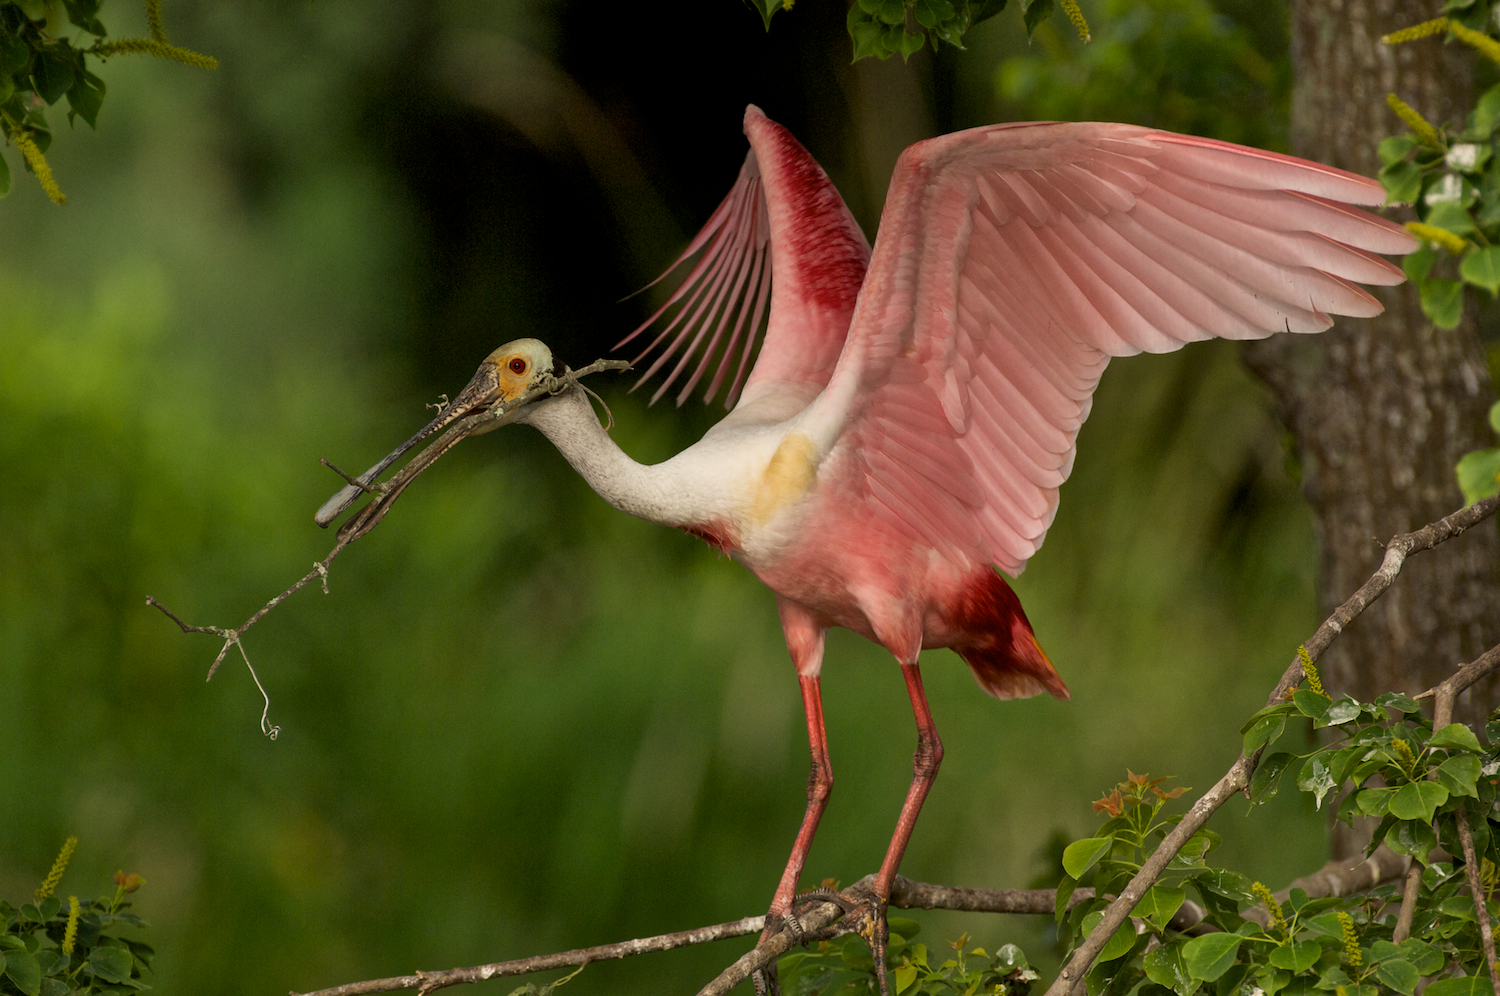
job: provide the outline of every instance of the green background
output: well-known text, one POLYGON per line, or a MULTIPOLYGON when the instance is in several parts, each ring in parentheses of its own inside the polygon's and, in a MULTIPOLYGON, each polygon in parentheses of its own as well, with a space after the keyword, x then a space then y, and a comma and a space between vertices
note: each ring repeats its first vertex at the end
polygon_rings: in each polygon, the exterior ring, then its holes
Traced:
MULTIPOLYGON (((459 389, 492 346, 523 334, 545 338, 575 367, 602 355, 646 314, 650 300, 619 301, 665 266, 730 185, 745 151, 738 118, 750 100, 805 139, 871 232, 895 151, 861 128, 908 114, 932 131, 1025 116, 1104 117, 1184 127, 1275 146, 1284 142, 1286 59, 1275 6, 1244 28, 1186 1, 1088 7, 1098 39, 1090 49, 1047 27, 1028 48, 1013 10, 974 32, 968 52, 851 70, 841 15, 806 1, 764 35, 751 9, 723 0, 682 11, 557 3, 167 3, 169 37, 220 59, 219 72, 118 57, 100 71, 110 87, 96 134, 69 130, 59 108, 49 159, 70 203, 54 208, 7 147, 15 182, 0 224, 0 896, 27 899, 67 834, 82 838, 60 893, 106 893, 117 868, 146 876, 135 909, 152 922, 160 993, 268 993, 516 957, 725 921, 765 910, 802 811, 807 762, 800 706, 769 591, 696 539, 624 517, 597 500, 535 432, 518 426, 462 445, 410 490, 383 525, 336 561, 329 596, 307 589, 247 636, 280 737, 258 732, 261 696, 237 657, 204 684, 219 641, 184 634, 144 602, 152 594, 190 622, 235 625, 327 552, 310 514, 339 483, 317 458, 358 471, 428 419, 423 403, 459 389), (502 120, 482 108, 496 99, 522 111, 502 120), (495 71, 463 74, 465 51, 495 71)), ((1132 768, 1204 790, 1237 755, 1238 730, 1315 624, 1316 538, 1265 395, 1224 342, 1116 363, 1104 380, 1046 546, 1015 586, 1074 699, 993 702, 948 650, 924 655, 926 682, 948 754, 902 867, 911 878, 970 886, 1019 887, 1048 872, 1047 839, 1094 826, 1089 803, 1132 768)), ((895 664, 875 646, 841 631, 830 636, 824 691, 837 786, 804 881, 852 880, 877 867, 909 779, 914 730, 895 664)), ((1222 860, 1276 887, 1323 861, 1322 821, 1292 793, 1259 810, 1232 803, 1218 821, 1222 860)), ((591 967, 569 985, 579 993, 692 992, 749 943, 728 943, 591 967)), ((600 377, 623 446, 640 460, 662 459, 703 432, 718 409, 655 407, 600 377)), ((968 930, 986 948, 1014 939, 1046 963, 1048 922, 923 913, 930 944, 968 930)), ((144 34, 142 12, 117 0, 100 13, 116 36, 144 34)))

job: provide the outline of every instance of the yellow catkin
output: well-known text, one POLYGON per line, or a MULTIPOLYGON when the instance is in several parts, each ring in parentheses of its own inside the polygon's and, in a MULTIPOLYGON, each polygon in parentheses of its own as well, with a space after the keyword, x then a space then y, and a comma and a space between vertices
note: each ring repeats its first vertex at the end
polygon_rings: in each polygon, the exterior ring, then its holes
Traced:
POLYGON ((216 58, 199 53, 154 39, 144 38, 128 38, 99 43, 87 51, 92 54, 102 58, 120 54, 147 54, 206 69, 218 69, 218 63, 216 58))
POLYGON ((1252 884, 1252 892, 1264 906, 1271 917, 1273 925, 1284 933, 1288 933, 1288 927, 1279 903, 1275 899, 1271 891, 1262 883, 1257 881, 1252 884))
POLYGON ((1414 235, 1425 241, 1433 243, 1456 255, 1461 254, 1468 248, 1469 244, 1464 238, 1444 229, 1419 222, 1412 221, 1406 223, 1405 227, 1414 235))
POLYGON ((161 0, 145 0, 145 9, 148 31, 153 40, 165 43, 167 39, 164 29, 161 10, 161 0))
POLYGON ((1083 43, 1088 44, 1091 40, 1091 34, 1086 20, 1076 0, 1060 0, 1060 5, 1064 13, 1073 25, 1083 43))
POLYGON ((1410 747, 1404 740, 1397 738, 1392 741, 1393 749, 1404 766, 1408 769, 1412 768, 1416 762, 1415 757, 1410 747))
POLYGON ((1388 93, 1387 102, 1391 109, 1405 122, 1421 143, 1433 148, 1441 148, 1442 144, 1436 129, 1417 112, 1394 93, 1388 93))
POLYGON ((69 914, 61 947, 62 952, 66 955, 72 955, 76 941, 80 912, 80 904, 77 896, 69 896, 69 914))
POLYGON ((1454 37, 1474 48, 1495 62, 1500 63, 1500 43, 1486 34, 1471 29, 1456 21, 1451 21, 1448 27, 1454 37))
POLYGON ((1397 44, 1429 37, 1449 29, 1450 23, 1447 17, 1439 17, 1385 35, 1380 39, 1383 44, 1397 44))
POLYGON ((64 843, 47 876, 35 893, 35 897, 38 903, 51 896, 62 877, 78 843, 78 837, 70 836, 64 843))
POLYGON ((1358 968, 1362 966, 1362 955, 1359 945, 1358 937, 1352 917, 1344 912, 1340 912, 1336 914, 1342 930, 1343 950, 1343 960, 1352 968, 1358 968))
POLYGON ((1299 646, 1297 654, 1310 690, 1317 694, 1327 696, 1322 685, 1318 671, 1312 660, 1305 644, 1299 646))

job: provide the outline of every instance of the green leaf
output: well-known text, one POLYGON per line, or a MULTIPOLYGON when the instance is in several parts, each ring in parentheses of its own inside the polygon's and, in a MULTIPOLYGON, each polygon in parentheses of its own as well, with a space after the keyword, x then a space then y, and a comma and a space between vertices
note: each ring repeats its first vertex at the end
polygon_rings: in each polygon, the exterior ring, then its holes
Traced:
POLYGON ((896 968, 892 973, 895 985, 895 991, 898 995, 906 992, 916 982, 918 971, 916 966, 908 965, 896 968))
POLYGON ((1397 161, 1383 167, 1377 176, 1387 192, 1387 204, 1403 203, 1408 204, 1414 203, 1420 195, 1422 179, 1421 170, 1416 163, 1408 161, 1397 161))
POLYGON ((1387 166, 1403 160, 1418 144, 1414 137, 1408 134, 1384 138, 1379 144, 1378 151, 1383 165, 1387 166))
POLYGON ((1446 802, 1450 796, 1448 790, 1438 783, 1429 781, 1417 781, 1400 787, 1389 797, 1388 812, 1399 819, 1431 822, 1436 808, 1446 802))
POLYGON ((22 38, 8 33, 0 33, 0 77, 9 77, 23 70, 31 59, 32 50, 22 38))
POLYGON ((1388 812, 1390 799, 1396 790, 1391 788, 1367 788, 1357 793, 1356 802, 1359 811, 1365 815, 1375 817, 1383 816, 1388 812))
POLYGON ((109 982, 118 983, 130 979, 132 959, 129 953, 121 948, 101 946, 95 948, 90 952, 87 962, 90 969, 99 977, 109 982))
POLYGON ((70 124, 75 116, 80 117, 93 128, 105 95, 105 86, 103 80, 91 73, 85 72, 67 93, 70 108, 69 115, 70 124))
POLYGON ((1408 714, 1420 711, 1420 705, 1413 699, 1403 693, 1389 692, 1383 694, 1376 699, 1376 704, 1395 711, 1408 714))
POLYGON ((1466 236, 1475 232, 1475 225, 1467 210, 1458 201, 1444 200, 1433 205, 1427 214, 1426 223, 1446 230, 1460 236, 1466 236))
POLYGON ((1322 718, 1332 703, 1328 696, 1306 689, 1297 689, 1293 694, 1293 703, 1301 714, 1316 721, 1322 718))
POLYGON ((1500 84, 1488 89, 1477 101, 1473 113, 1470 118, 1470 127, 1481 133, 1486 133, 1492 131, 1496 123, 1500 121, 1500 84))
POLYGON ((1021 0, 1024 13, 1023 18, 1028 38, 1032 36, 1037 26, 1050 17, 1054 10, 1054 0, 1021 0))
POLYGON ((1386 986, 1406 996, 1412 996, 1420 979, 1417 969, 1409 962, 1402 960, 1388 960, 1380 963, 1376 968, 1376 978, 1386 986))
POLYGON ((1357 719, 1361 711, 1360 703, 1351 697, 1346 695, 1337 700, 1333 701, 1325 713, 1320 724, 1324 726, 1335 726, 1344 724, 1357 719))
POLYGON ((1256 804, 1267 802, 1277 794, 1280 778, 1292 761, 1296 760, 1296 756, 1286 752, 1277 752, 1263 759, 1252 778, 1249 790, 1251 803, 1256 804))
POLYGON ((1459 723, 1452 723, 1435 732, 1427 745, 1433 748, 1454 748, 1482 753, 1482 748, 1473 732, 1467 725, 1459 723))
POLYGON ((1301 973, 1316 963, 1321 954, 1322 948, 1316 941, 1302 941, 1293 944, 1280 946, 1270 952, 1268 960, 1271 965, 1294 973, 1301 973))
POLYGON ((1264 716, 1255 722, 1243 736, 1243 751, 1247 756, 1272 741, 1281 734, 1285 724, 1285 712, 1280 712, 1264 716))
POLYGON ((1500 493, 1500 447, 1468 453, 1459 460, 1455 468, 1456 477, 1468 505, 1500 493))
POLYGON ((1385 843, 1394 851, 1417 858, 1425 864, 1427 855, 1437 846, 1437 838, 1429 822, 1414 820, 1404 820, 1396 823, 1385 834, 1385 843))
POLYGON ((11 184, 9 168, 3 156, 0 156, 0 197, 4 197, 9 192, 11 184))
POLYGON ((1456 327, 1461 319, 1463 308, 1463 285, 1461 281, 1444 278, 1430 278, 1420 284, 1420 296, 1422 309, 1435 326, 1445 330, 1450 330, 1456 327))
MULTIPOLYGON (((1126 920, 1107 941, 1096 960, 1101 963, 1107 962, 1123 956, 1131 950, 1137 940, 1137 936, 1131 926, 1130 921, 1126 920)), ((1092 933, 1104 917, 1104 910, 1098 910, 1085 917, 1082 924, 1083 935, 1087 936, 1092 933)))
POLYGON ((1437 779, 1452 795, 1477 797, 1477 781, 1482 771, 1482 763, 1477 755, 1465 753, 1452 756, 1437 767, 1437 779))
POLYGON ((1496 402, 1491 408, 1489 412, 1488 419, 1489 423, 1496 433, 1500 433, 1500 402, 1496 402))
POLYGON ((1493 295, 1500 291, 1500 247, 1492 246, 1471 253, 1464 257, 1460 265, 1461 276, 1468 282, 1489 291, 1493 295))
POLYGON ((1132 911, 1131 916, 1144 918, 1159 931, 1166 929, 1169 922, 1185 900, 1186 894, 1183 889, 1160 885, 1155 885, 1148 890, 1132 911))
POLYGON ((846 28, 853 42, 853 61, 869 57, 883 59, 891 55, 884 45, 885 26, 871 15, 864 11, 857 3, 850 7, 846 20, 846 28))
POLYGON ((1401 265, 1409 281, 1415 284, 1419 284, 1426 280, 1438 257, 1438 252, 1429 246, 1425 246, 1409 254, 1403 258, 1401 265))
POLYGON ((1235 963, 1238 946, 1246 939, 1238 934, 1217 933, 1197 936, 1183 945, 1183 962, 1192 978, 1207 981, 1215 981, 1235 963))
POLYGON ((1083 874, 1097 862, 1112 844, 1113 839, 1109 837, 1085 838, 1071 843, 1064 850, 1062 860, 1064 870, 1075 879, 1081 878, 1083 874))
POLYGON ((1416 938, 1410 938, 1399 946, 1405 960, 1410 961, 1422 976, 1436 975, 1446 962, 1446 955, 1433 945, 1416 938))
POLYGON ((54 103, 66 93, 73 85, 75 77, 74 69, 70 62, 50 52, 43 52, 35 63, 33 74, 37 94, 49 105, 54 103))
POLYGON ((1069 909, 1070 899, 1078 884, 1077 880, 1070 876, 1065 876, 1057 888, 1054 912, 1055 920, 1060 926, 1069 909))
POLYGON ((772 17, 784 7, 783 0, 751 0, 752 6, 761 14, 765 30, 769 32, 772 17))
POLYGON ((5 974, 25 996, 39 996, 42 976, 40 966, 34 954, 23 950, 11 952, 6 958, 5 974))
POLYGON ((1490 996, 1493 987, 1485 977, 1460 977, 1440 980, 1429 985, 1424 991, 1424 996, 1490 996))
POLYGON ((1167 944, 1147 953, 1143 959, 1143 965, 1146 975, 1151 981, 1174 991, 1179 996, 1191 996, 1201 987, 1201 982, 1194 980, 1188 972, 1182 957, 1181 944, 1167 944))
POLYGON ((1007 0, 982 0, 978 3, 971 3, 970 8, 971 24, 977 24, 994 16, 1003 11, 1007 4, 1007 0))
POLYGON ((1315 809, 1321 809, 1321 804, 1327 794, 1337 786, 1331 772, 1327 755, 1320 752, 1309 758, 1304 764, 1298 776, 1297 783, 1299 790, 1315 796, 1315 809))

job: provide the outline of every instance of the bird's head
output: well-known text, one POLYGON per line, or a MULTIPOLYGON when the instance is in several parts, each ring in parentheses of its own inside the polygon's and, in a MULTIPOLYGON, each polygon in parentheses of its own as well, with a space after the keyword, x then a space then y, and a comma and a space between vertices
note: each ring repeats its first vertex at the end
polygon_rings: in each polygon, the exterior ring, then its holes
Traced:
MULTIPOLYGON (((467 385, 424 427, 358 478, 363 484, 370 485, 393 463, 418 443, 463 418, 516 399, 562 375, 567 367, 554 359, 548 346, 536 339, 522 338, 502 345, 485 358, 467 385)), ((327 501, 314 516, 317 524, 325 527, 360 497, 361 489, 348 484, 327 501)), ((490 431, 515 420, 526 406, 519 406, 498 418, 471 429, 470 434, 490 431)), ((430 449, 413 461, 414 467, 409 476, 414 476, 439 456, 430 449)), ((444 449, 459 441, 455 438, 444 449)))

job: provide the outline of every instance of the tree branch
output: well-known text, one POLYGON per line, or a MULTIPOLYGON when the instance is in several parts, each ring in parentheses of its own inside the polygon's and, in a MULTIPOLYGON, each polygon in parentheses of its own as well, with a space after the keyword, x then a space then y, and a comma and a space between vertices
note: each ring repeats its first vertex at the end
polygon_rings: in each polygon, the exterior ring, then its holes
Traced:
POLYGON ((336 532, 336 544, 324 559, 315 563, 312 570, 268 602, 237 628, 189 625, 152 596, 147 597, 146 604, 158 609, 187 633, 207 633, 223 638, 224 642, 205 679, 211 681, 232 646, 237 648, 266 700, 261 725, 267 736, 274 740, 280 728, 268 724, 269 698, 261 686, 242 643, 244 633, 287 599, 317 578, 321 578, 324 594, 328 593, 328 568, 346 546, 370 532, 386 514, 405 488, 424 470, 465 437, 544 396, 556 394, 579 382, 582 377, 602 371, 629 369, 627 361, 600 359, 578 370, 566 369, 561 377, 545 377, 536 387, 513 399, 498 401, 482 411, 459 420, 435 442, 425 448, 388 482, 373 485, 351 479, 324 459, 323 463, 350 482, 353 489, 374 495, 373 500, 362 508, 336 532))
MULTIPOLYGON (((1102 919, 1069 959, 1044 996, 1067 996, 1082 980, 1103 947, 1176 854, 1230 796, 1245 790, 1261 751, 1249 756, 1242 755, 1212 789, 1196 802, 1190 811, 1163 841, 1115 901, 1106 910, 1102 919)), ((1433 547, 1456 536, 1495 513, 1500 506, 1500 496, 1495 496, 1453 513, 1414 532, 1398 535, 1388 542, 1382 563, 1370 579, 1321 624, 1304 646, 1312 659, 1317 661, 1339 634, 1395 582, 1409 554, 1433 547)), ((1295 657, 1268 699, 1267 705, 1283 702, 1304 677, 1300 658, 1295 657)))

